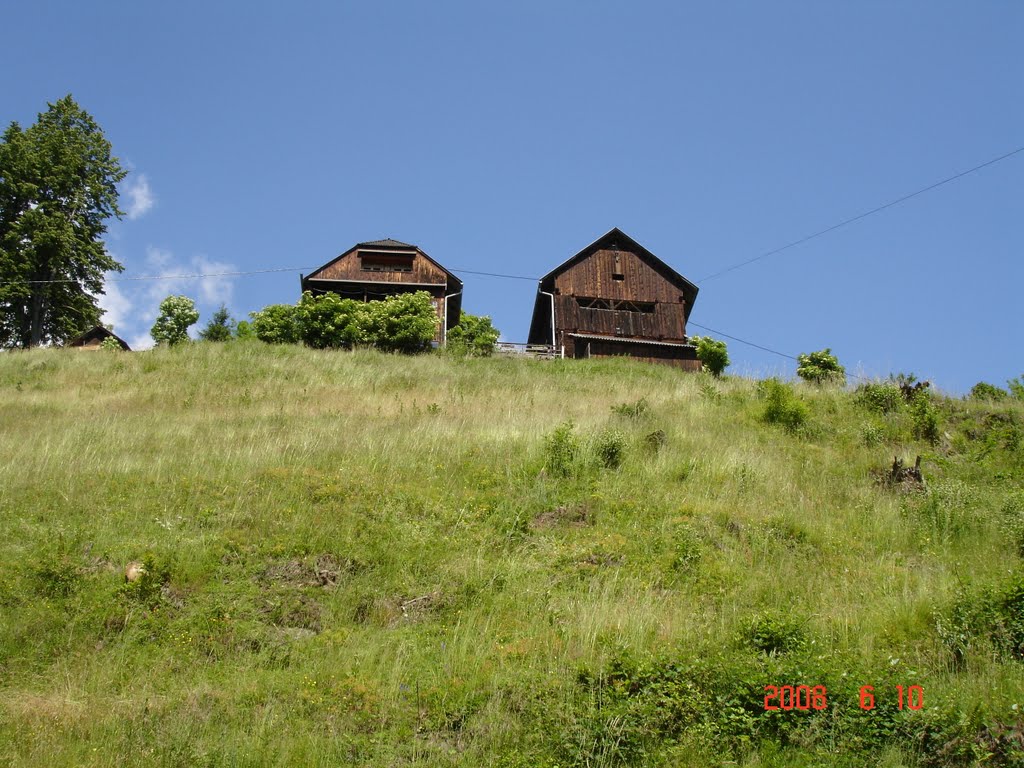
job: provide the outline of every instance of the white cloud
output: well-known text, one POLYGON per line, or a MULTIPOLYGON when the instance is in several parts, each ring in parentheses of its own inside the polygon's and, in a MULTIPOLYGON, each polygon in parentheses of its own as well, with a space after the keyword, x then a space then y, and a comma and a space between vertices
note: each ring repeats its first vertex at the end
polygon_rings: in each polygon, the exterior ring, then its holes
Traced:
POLYGON ((161 268, 169 264, 173 259, 173 254, 169 251, 152 246, 148 246, 146 250, 146 261, 148 265, 157 268, 161 268))
MULTIPOLYGON (((115 332, 127 341, 133 349, 148 349, 154 345, 149 332, 159 313, 159 304, 167 297, 173 295, 185 295, 195 300, 204 318, 222 304, 229 305, 233 298, 235 277, 218 273, 237 271, 236 265, 211 259, 204 255, 197 255, 187 260, 179 260, 172 251, 152 246, 146 249, 143 272, 162 279, 116 283, 106 282, 106 295, 99 301, 105 311, 104 320, 115 325, 115 332)), ((194 336, 197 326, 192 329, 194 336)))
POLYGON ((234 278, 230 276, 217 274, 236 270, 235 266, 227 263, 212 261, 202 256, 193 258, 192 263, 197 274, 209 275, 198 279, 199 297, 202 302, 213 305, 228 304, 233 297, 234 278))
POLYGON ((152 338, 148 332, 136 335, 131 338, 126 340, 133 351, 140 351, 153 348, 155 344, 152 338))
POLYGON ((110 282, 109 274, 104 282, 104 293, 99 299, 99 304, 103 312, 102 318, 104 323, 113 328, 115 333, 124 328, 131 323, 133 302, 121 291, 119 284, 110 282))
POLYGON ((152 209, 155 204, 156 199, 145 174, 139 174, 125 191, 129 199, 127 210, 127 215, 130 220, 138 219, 152 209))

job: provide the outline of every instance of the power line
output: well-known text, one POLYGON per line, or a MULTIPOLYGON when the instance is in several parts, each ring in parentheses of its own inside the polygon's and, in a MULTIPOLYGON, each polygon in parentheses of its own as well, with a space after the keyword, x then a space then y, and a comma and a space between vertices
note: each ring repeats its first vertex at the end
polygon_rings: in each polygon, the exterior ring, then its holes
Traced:
MULTIPOLYGON (((149 275, 108 278, 104 282, 124 282, 193 279, 210 277, 241 276, 272 273, 312 271, 316 267, 296 267, 294 268, 277 268, 241 271, 229 271, 210 273, 195 273, 171 275, 149 275)), ((525 280, 535 282, 540 278, 477 271, 459 268, 452 268, 448 271, 454 272, 508 279, 525 280)), ((43 284, 76 283, 81 281, 71 278, 60 279, 13 281, 5 282, 0 285, 27 284, 43 284)))
MULTIPOLYGON (((104 283, 167 280, 195 279, 210 277, 239 276, 287 272, 298 272, 314 268, 305 267, 303 268, 275 268, 258 270, 238 271, 229 271, 210 273, 195 273, 172 275, 150 275, 108 278, 104 279, 104 283)), ((0 283, 0 285, 49 284, 72 283, 80 283, 80 279, 68 278, 59 279, 12 281, 0 283)))
POLYGON ((926 193, 984 168, 990 166, 1014 156, 1024 151, 1024 145, 1007 153, 908 194, 852 217, 814 233, 762 254, 738 263, 698 280, 698 284, 721 276, 755 262, 802 244, 872 215, 926 193))
POLYGON ((453 267, 449 271, 460 273, 487 276, 499 278, 525 280, 535 282, 540 278, 522 276, 493 273, 476 271, 453 267))
MULTIPOLYGON (((794 361, 799 362, 798 357, 763 346, 759 344, 742 339, 706 326, 701 325, 692 321, 687 321, 689 325, 694 326, 745 345, 750 346, 775 355, 794 361)), ((871 381, 871 379, 851 373, 846 373, 848 377, 864 381, 871 381)))

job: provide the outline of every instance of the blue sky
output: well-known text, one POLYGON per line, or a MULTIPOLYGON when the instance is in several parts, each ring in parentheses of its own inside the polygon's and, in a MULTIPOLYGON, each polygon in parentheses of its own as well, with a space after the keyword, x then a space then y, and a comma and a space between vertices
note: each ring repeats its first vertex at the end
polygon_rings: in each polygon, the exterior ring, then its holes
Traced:
MULTIPOLYGON (((133 169, 123 188, 124 220, 112 224, 107 244, 132 276, 318 266, 360 241, 391 237, 417 244, 447 267, 538 277, 616 225, 701 286, 691 321, 792 355, 829 346, 851 370, 874 376, 905 370, 961 394, 979 379, 999 383, 1024 372, 1019 295, 1024 276, 1024 152, 837 231, 706 282, 702 278, 1024 145, 1024 4, 1007 2, 552 2, 92 3, 41 1, 6 8, 0 121, 28 124, 51 102, 70 92, 99 122, 120 158, 133 169)), ((237 318, 271 303, 298 299, 297 272, 242 277, 111 283, 103 304, 120 335, 143 346, 161 298, 175 292, 195 297, 205 318, 224 300, 237 318)), ((464 274, 466 311, 491 315, 507 340, 525 340, 537 284, 464 274)), ((730 340, 733 373, 792 375, 794 363, 730 340)))

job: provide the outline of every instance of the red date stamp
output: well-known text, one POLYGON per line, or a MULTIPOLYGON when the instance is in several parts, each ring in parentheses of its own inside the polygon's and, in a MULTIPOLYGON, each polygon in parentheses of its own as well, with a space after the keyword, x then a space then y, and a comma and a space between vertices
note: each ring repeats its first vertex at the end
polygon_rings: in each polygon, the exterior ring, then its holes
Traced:
MULTIPOLYGON (((828 694, 826 686, 788 685, 778 686, 765 684, 764 711, 794 711, 825 710, 828 705, 828 694)), ((897 709, 921 710, 924 705, 924 695, 922 685, 894 685, 897 709)), ((859 692, 859 705, 862 710, 869 711, 875 708, 876 704, 875 686, 863 685, 859 692)))

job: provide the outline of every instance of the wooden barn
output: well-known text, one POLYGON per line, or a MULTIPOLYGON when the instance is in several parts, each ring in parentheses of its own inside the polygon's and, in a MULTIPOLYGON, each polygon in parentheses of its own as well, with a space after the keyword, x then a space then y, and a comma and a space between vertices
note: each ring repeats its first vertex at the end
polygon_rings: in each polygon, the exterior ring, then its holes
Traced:
POLYGON ((95 326, 68 343, 67 346, 84 350, 99 350, 102 344, 106 339, 111 338, 115 340, 124 351, 131 351, 129 345, 125 341, 108 329, 102 326, 95 326))
POLYGON ((315 295, 332 292, 344 297, 365 301, 380 300, 395 294, 420 291, 426 291, 432 296, 440 322, 436 343, 445 343, 448 330, 460 320, 463 282, 416 246, 390 239, 359 243, 307 276, 301 276, 301 289, 315 295))
POLYGON ((700 371, 695 347, 687 342, 686 323, 698 292, 697 287, 623 232, 616 227, 540 279, 528 340, 528 344, 549 344, 566 357, 583 358, 622 356, 668 364, 688 370, 700 371))

